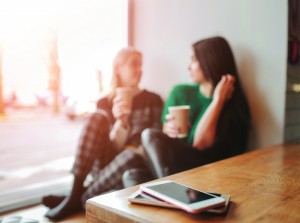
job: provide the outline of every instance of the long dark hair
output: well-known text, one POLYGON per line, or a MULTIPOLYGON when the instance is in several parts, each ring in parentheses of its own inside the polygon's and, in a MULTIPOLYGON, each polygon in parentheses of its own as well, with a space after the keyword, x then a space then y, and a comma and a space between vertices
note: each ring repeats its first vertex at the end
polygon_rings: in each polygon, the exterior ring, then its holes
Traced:
POLYGON ((221 79, 222 75, 226 74, 230 74, 238 79, 238 74, 233 54, 229 45, 227 41, 222 37, 211 37, 213 38, 204 39, 197 42, 193 44, 194 52, 206 79, 211 81, 211 82, 215 88, 221 79))
POLYGON ((231 149, 230 154, 221 154, 224 156, 229 156, 238 154, 244 151, 247 143, 248 133, 250 122, 250 113, 248 103, 240 83, 239 75, 233 54, 229 44, 223 37, 218 36, 200 40, 192 45, 196 57, 199 62, 201 68, 206 79, 210 81, 215 88, 221 79, 222 75, 229 74, 235 77, 235 88, 232 96, 229 101, 227 101, 224 107, 218 123, 216 143, 221 143, 226 144, 220 146, 226 146, 231 147, 225 149, 231 149), (226 145, 227 141, 229 145, 226 145))

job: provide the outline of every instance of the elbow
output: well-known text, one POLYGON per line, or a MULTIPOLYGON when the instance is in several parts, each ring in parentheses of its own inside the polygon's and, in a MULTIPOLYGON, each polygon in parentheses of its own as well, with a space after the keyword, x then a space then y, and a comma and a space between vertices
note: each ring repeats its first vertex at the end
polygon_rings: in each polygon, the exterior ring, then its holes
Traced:
POLYGON ((199 150, 204 150, 208 148, 213 146, 215 139, 214 141, 214 137, 204 137, 206 138, 197 139, 199 140, 194 140, 193 144, 193 148, 194 147, 199 150))

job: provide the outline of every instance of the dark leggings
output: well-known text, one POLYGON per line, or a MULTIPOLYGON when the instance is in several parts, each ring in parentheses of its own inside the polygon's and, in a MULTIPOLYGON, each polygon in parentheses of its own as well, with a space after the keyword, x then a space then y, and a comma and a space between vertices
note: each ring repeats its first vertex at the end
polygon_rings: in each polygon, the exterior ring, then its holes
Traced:
POLYGON ((93 180, 85 190, 81 198, 83 205, 86 200, 92 197, 111 190, 123 188, 122 179, 122 175, 126 170, 134 168, 145 168, 144 159, 135 150, 125 150, 119 151, 113 148, 112 144, 109 138, 110 123, 105 113, 101 109, 92 114, 83 131, 79 145, 74 165, 72 171, 76 178, 80 179, 82 184, 90 172, 93 177, 93 180))
POLYGON ((188 144, 178 139, 168 137, 167 135, 158 130, 150 129, 145 129, 142 134, 142 141, 145 152, 150 162, 150 167, 155 177, 159 178, 163 177, 186 170, 199 166, 212 162, 216 160, 215 152, 213 149, 209 149, 200 151, 188 144))

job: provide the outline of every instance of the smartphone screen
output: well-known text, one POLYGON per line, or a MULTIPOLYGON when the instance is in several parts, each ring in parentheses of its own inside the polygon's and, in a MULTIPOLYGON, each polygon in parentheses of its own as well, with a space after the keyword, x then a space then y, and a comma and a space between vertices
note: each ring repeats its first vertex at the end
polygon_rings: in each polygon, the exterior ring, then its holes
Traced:
MULTIPOLYGON (((178 209, 175 205, 168 203, 162 200, 152 196, 139 190, 135 192, 128 197, 128 200, 133 203, 147 205, 169 208, 178 209)), ((215 193, 207 192, 210 194, 212 194, 218 197, 221 197, 225 199, 225 205, 223 206, 213 208, 206 211, 206 212, 216 214, 224 214, 228 210, 230 199, 230 195, 223 195, 215 193)))
POLYGON ((186 204, 191 204, 196 202, 200 202, 208 199, 215 198, 216 196, 201 192, 194 189, 183 186, 174 182, 168 182, 168 183, 156 185, 148 186, 148 188, 152 190, 165 195, 174 199, 182 202, 186 204))

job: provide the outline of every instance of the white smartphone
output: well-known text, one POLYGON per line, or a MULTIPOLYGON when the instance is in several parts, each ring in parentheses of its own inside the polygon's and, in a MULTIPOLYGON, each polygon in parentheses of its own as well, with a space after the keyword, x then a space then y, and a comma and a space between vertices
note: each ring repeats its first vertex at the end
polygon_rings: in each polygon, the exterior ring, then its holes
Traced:
POLYGON ((200 191, 184 185, 175 182, 173 181, 165 180, 157 182, 144 184, 140 185, 140 189, 144 192, 174 205, 190 213, 197 213, 216 207, 221 206, 225 204, 225 200, 224 198, 213 195, 206 192, 200 191))
MULTIPOLYGON (((172 204, 166 202, 141 191, 142 190, 138 190, 132 194, 128 197, 128 201, 132 202, 131 203, 148 205, 152 206, 163 207, 167 208, 180 209, 172 204)), ((218 214, 225 214, 227 211, 229 207, 230 201, 230 195, 223 194, 211 193, 209 191, 209 193, 219 197, 221 197, 225 199, 225 205, 206 210, 205 212, 209 213, 218 214)))
POLYGON ((177 207, 172 204, 166 202, 141 191, 142 190, 138 190, 132 194, 128 197, 128 201, 129 201, 132 203, 142 204, 155 206, 171 208, 176 209, 178 209, 178 207, 177 207))

